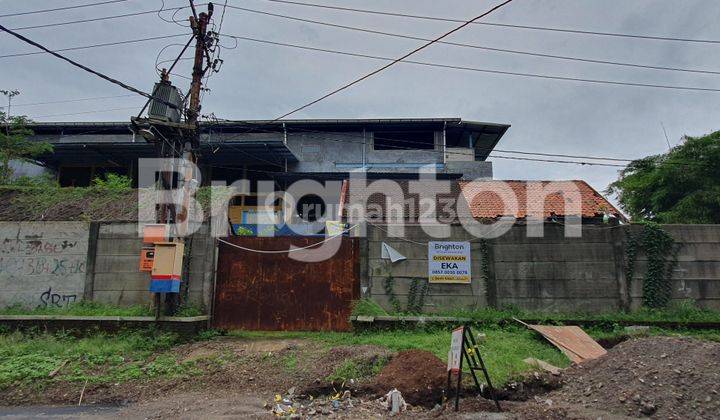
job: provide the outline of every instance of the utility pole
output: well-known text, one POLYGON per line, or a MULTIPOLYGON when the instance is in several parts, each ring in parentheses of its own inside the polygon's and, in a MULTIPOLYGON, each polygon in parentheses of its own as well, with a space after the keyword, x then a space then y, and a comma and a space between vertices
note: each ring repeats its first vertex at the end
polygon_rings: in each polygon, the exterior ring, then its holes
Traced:
MULTIPOLYGON (((189 137, 182 145, 178 145, 177 150, 183 150, 184 160, 197 164, 197 157, 194 151, 199 145, 199 126, 198 119, 201 109, 200 96, 202 88, 202 78, 212 65, 208 43, 213 39, 208 36, 207 27, 214 10, 213 3, 208 3, 208 13, 202 12, 198 16, 193 0, 190 0, 191 9, 194 14, 189 18, 196 42, 195 47, 192 76, 192 82, 189 93, 189 105, 186 111, 186 124, 193 128, 189 133, 189 137)), ((188 215, 189 194, 188 190, 193 179, 191 170, 187 169, 183 171, 183 210, 178 216, 179 221, 186 222, 188 215)))
POLYGON ((207 28, 209 21, 212 16, 214 7, 212 3, 208 3, 208 13, 203 12, 197 15, 195 7, 192 0, 190 0, 191 7, 193 15, 190 19, 190 23, 194 33, 196 41, 192 79, 192 83, 190 91, 190 100, 188 109, 186 115, 186 120, 187 124, 197 126, 197 122, 201 107, 200 100, 200 94, 202 86, 202 78, 207 70, 203 68, 206 58, 209 66, 211 60, 207 43, 207 28))
MULTIPOLYGON (((207 13, 203 12, 198 15, 193 0, 189 0, 193 14, 190 18, 190 24, 196 40, 192 76, 192 82, 189 93, 189 105, 186 111, 186 125, 192 128, 188 132, 188 138, 183 139, 183 145, 178 145, 177 150, 182 150, 184 160, 180 161, 182 166, 178 168, 179 182, 178 188, 182 187, 183 192, 181 213, 177 214, 175 223, 179 223, 178 242, 184 242, 184 254, 182 273, 184 281, 180 291, 187 290, 189 279, 192 250, 192 237, 188 235, 190 188, 195 177, 193 172, 198 160, 195 152, 199 146, 200 135, 198 118, 201 110, 200 96, 202 88, 202 80, 205 74, 213 65, 208 45, 213 38, 208 37, 207 28, 213 13, 213 3, 208 3, 207 13)), ((166 303, 174 310, 179 302, 179 295, 174 294, 168 296, 166 303)))
MULTIPOLYGON (((213 45, 217 39, 218 34, 214 32, 207 33, 214 7, 212 3, 207 3, 207 11, 198 14, 193 0, 189 0, 192 15, 189 20, 193 35, 170 68, 162 71, 160 84, 170 85, 169 76, 175 65, 194 39, 195 43, 191 85, 186 98, 190 100, 184 112, 185 121, 181 122, 177 119, 169 121, 139 117, 151 102, 149 101, 138 116, 131 119, 134 125, 139 128, 146 140, 155 142, 158 157, 166 159, 166 163, 160 170, 159 185, 161 190, 174 190, 182 194, 173 201, 182 204, 179 210, 175 204, 162 204, 156 220, 162 224, 175 225, 176 231, 167 233, 169 241, 183 244, 184 254, 182 268, 180 292, 165 293, 165 311, 169 314, 174 313, 181 300, 180 296, 188 287, 192 240, 188 233, 190 192, 197 177, 193 170, 198 159, 196 154, 200 144, 199 118, 201 107, 201 95, 203 78, 208 71, 219 71, 218 63, 223 60, 213 59, 213 45)), ((155 294, 156 315, 159 316, 161 311, 161 292, 155 294)))

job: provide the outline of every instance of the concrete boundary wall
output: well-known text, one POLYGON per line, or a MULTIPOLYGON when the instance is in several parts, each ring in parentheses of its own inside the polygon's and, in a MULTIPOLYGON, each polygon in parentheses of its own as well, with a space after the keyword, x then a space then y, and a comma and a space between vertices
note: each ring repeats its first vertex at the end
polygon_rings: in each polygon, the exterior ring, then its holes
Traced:
MULTIPOLYGON (((51 306, 62 307, 84 299, 121 306, 151 304, 152 294, 148 291, 150 274, 139 270, 142 239, 138 236, 137 223, 115 222, 0 222, 0 308, 18 304, 30 308, 51 306)), ((188 303, 208 309, 211 299, 215 256, 215 245, 206 224, 192 238, 192 247, 189 266, 188 303)))
MULTIPOLYGON (((606 226, 584 225, 581 238, 565 238, 563 225, 546 225, 544 238, 529 238, 525 226, 516 225, 507 233, 497 238, 488 240, 488 279, 483 282, 481 245, 460 226, 452 226, 449 241, 471 240, 472 284, 429 284, 423 310, 428 313, 458 309, 513 306, 523 309, 550 312, 607 312, 641 307, 642 302, 642 283, 648 259, 641 251, 637 257, 632 284, 626 278, 626 246, 628 229, 639 231, 639 226, 606 226)), ((384 286, 389 274, 394 278, 393 291, 405 309, 410 286, 414 281, 424 284, 428 279, 427 242, 434 240, 419 226, 405 227, 405 240, 388 235, 388 226, 380 228, 368 226, 367 243, 361 248, 365 251, 362 283, 365 297, 371 298, 387 309, 392 308, 384 286), (381 242, 385 242, 406 256, 407 260, 393 264, 380 258, 381 242)), ((665 225, 666 229, 681 247, 673 280, 673 299, 692 299, 701 307, 720 310, 720 225, 665 225)))
MULTIPOLYGON (((563 312, 575 311, 603 312, 637 308, 642 304, 642 284, 648 257, 638 252, 633 282, 626 278, 627 230, 639 230, 640 226, 584 226, 581 238, 565 238, 562 225, 546 225, 544 238, 528 238, 525 227, 518 225, 502 236, 488 241, 487 278, 483 277, 481 244, 460 226, 450 226, 449 241, 471 241, 471 284, 429 284, 423 310, 428 313, 458 309, 513 306, 531 310, 563 312)), ((141 242, 135 223, 115 222, 0 222, 0 307, 18 304, 28 307, 63 306, 84 299, 118 305, 150 304, 149 273, 139 271, 141 242)), ((404 310, 413 283, 420 287, 427 282, 427 242, 433 239, 419 226, 406 226, 404 239, 390 236, 384 229, 368 226, 366 238, 361 241, 360 275, 363 297, 371 297, 387 309, 392 309, 384 286, 389 274, 394 278, 393 290, 404 310), (394 264, 380 258, 381 242, 386 242, 408 259, 394 264)), ((720 225, 665 225, 664 229, 672 235, 680 246, 673 282, 673 299, 692 299, 701 307, 720 310, 720 225)), ((206 224, 193 235, 189 265, 188 302, 206 308, 211 308, 217 248, 206 224)), ((430 230, 441 231, 448 226, 432 226, 430 230)))
POLYGON ((89 224, 84 222, 0 222, 0 308, 16 304, 32 307, 63 307, 83 299, 85 292, 88 248, 89 224))
MULTIPOLYGON (((148 291, 150 274, 139 270, 142 239, 138 237, 137 225, 133 223, 99 223, 95 255, 92 300, 117 305, 150 304, 153 295, 148 291)), ((186 240, 186 246, 190 248, 189 275, 187 300, 190 304, 208 308, 212 291, 215 243, 209 235, 209 227, 204 225, 191 237, 192 246, 186 240)))

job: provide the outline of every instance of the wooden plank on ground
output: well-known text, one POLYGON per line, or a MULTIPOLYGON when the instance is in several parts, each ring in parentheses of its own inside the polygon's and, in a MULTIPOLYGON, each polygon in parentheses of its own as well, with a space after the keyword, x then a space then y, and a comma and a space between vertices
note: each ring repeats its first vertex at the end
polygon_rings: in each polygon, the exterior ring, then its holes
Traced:
POLYGON ((594 359, 604 355, 608 352, 588 335, 579 326, 556 326, 534 325, 526 325, 541 334, 558 348, 575 363, 581 363, 587 360, 594 359))

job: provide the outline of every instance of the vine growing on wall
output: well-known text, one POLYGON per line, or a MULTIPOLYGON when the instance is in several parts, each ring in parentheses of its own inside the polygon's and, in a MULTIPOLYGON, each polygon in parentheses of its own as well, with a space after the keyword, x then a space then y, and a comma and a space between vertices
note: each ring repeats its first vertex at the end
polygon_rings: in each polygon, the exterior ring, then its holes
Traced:
POLYGON ((645 251, 647 258, 647 268, 643 283, 643 305, 650 308, 662 308, 668 305, 672 296, 672 277, 677 261, 677 254, 678 248, 672 237, 656 223, 648 222, 643 224, 642 232, 635 234, 628 230, 626 250, 626 277, 629 285, 631 285, 634 277, 636 259, 640 249, 645 251))
POLYGON ((480 247, 481 261, 481 278, 486 288, 488 287, 489 279, 490 275, 489 260, 490 246, 487 240, 481 239, 479 242, 480 247))
POLYGON ((626 231, 626 241, 625 252, 626 254, 625 275, 628 287, 629 288, 631 287, 634 277, 635 264, 637 256, 638 249, 639 235, 633 234, 632 229, 628 228, 626 231))
POLYGON ((401 305, 394 292, 394 278, 389 274, 385 280, 384 285, 385 293, 392 307, 395 312, 401 312, 401 305))
POLYGON ((408 297, 407 301, 406 312, 419 314, 423 312, 424 301, 428 288, 428 281, 423 282, 422 286, 420 285, 421 279, 417 278, 413 278, 410 285, 408 293, 408 297))
POLYGON ((417 299, 416 304, 417 311, 418 313, 422 313, 423 311, 424 303, 429 287, 429 281, 425 280, 422 285, 420 291, 419 295, 417 299))
POLYGON ((409 288, 407 300, 406 309, 407 312, 412 313, 416 312, 416 308, 415 308, 418 289, 418 279, 414 277, 411 281, 409 288))
MULTIPOLYGON (((421 280, 417 278, 413 278, 409 287, 406 307, 404 312, 418 314, 422 313, 425 299, 429 285, 427 281, 420 285, 421 280)), ((394 291, 394 278, 389 275, 385 280, 384 287, 386 296, 387 296, 390 303, 396 313, 402 312, 401 304, 394 291)))

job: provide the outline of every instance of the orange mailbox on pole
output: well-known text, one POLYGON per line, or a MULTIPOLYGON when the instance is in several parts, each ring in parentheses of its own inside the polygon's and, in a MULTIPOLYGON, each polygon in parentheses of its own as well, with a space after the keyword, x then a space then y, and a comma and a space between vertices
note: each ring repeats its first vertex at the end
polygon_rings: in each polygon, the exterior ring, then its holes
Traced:
POLYGON ((153 267, 154 258, 155 252, 155 246, 144 246, 141 251, 140 264, 140 272, 151 272, 153 267))
POLYGON ((184 248, 184 244, 177 242, 159 242, 155 244, 155 256, 151 276, 150 291, 156 293, 179 293, 181 278, 184 248))
POLYGON ((168 242, 168 225, 164 224, 147 224, 143 226, 143 247, 140 256, 140 260, 139 271, 144 272, 151 272, 153 267, 155 252, 155 248, 154 244, 157 242, 168 242))

